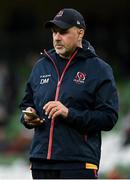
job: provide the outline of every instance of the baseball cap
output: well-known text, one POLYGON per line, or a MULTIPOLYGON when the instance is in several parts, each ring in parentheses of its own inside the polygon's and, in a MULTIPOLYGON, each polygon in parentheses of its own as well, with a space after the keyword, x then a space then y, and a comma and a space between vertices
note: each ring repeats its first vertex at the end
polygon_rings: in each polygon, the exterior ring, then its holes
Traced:
POLYGON ((86 29, 85 21, 82 15, 77 10, 70 8, 65 8, 61 10, 60 10, 56 16, 55 15, 54 19, 49 21, 45 23, 45 27, 48 28, 50 28, 54 26, 55 25, 62 29, 68 29, 74 26, 81 28, 86 29))

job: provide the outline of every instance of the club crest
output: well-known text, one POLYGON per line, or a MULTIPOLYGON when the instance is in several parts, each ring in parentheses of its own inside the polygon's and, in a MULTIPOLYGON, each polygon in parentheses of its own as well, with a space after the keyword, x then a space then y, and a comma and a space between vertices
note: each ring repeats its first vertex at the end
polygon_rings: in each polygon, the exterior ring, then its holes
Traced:
POLYGON ((86 73, 81 72, 77 72, 76 77, 75 75, 74 82, 76 82, 78 84, 83 84, 85 81, 86 77, 86 73))

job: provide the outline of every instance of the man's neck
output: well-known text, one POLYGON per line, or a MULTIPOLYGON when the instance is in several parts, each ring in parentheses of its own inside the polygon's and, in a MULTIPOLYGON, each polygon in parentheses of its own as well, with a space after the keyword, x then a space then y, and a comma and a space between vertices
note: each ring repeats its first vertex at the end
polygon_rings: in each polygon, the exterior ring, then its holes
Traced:
POLYGON ((60 57, 64 59, 68 59, 66 60, 70 59, 74 52, 78 47, 81 48, 83 47, 81 46, 77 46, 77 48, 76 48, 70 53, 65 55, 59 54, 60 57))
POLYGON ((71 56, 72 55, 66 56, 59 54, 60 57, 64 59, 69 60, 71 56))

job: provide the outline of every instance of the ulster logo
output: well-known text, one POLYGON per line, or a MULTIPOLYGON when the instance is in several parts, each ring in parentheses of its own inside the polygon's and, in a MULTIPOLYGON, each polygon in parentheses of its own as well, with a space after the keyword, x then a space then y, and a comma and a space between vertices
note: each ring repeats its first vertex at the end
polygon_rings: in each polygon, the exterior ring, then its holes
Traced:
POLYGON ((63 11, 62 9, 61 12, 60 10, 56 16, 57 17, 58 17, 62 16, 64 12, 63 11))
POLYGON ((84 83, 86 78, 86 74, 82 72, 77 72, 76 77, 75 75, 74 82, 76 82, 78 84, 83 84, 84 83))

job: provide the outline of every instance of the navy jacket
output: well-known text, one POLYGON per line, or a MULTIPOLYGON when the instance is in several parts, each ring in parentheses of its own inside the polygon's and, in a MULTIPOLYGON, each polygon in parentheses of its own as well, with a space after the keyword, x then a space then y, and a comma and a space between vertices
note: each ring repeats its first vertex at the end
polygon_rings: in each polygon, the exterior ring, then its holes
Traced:
MULTIPOLYGON (((118 99, 117 92, 112 70, 110 66, 96 55, 94 50, 87 40, 85 41, 83 47, 76 50, 70 63, 61 79, 55 62, 56 55, 55 50, 51 50, 45 53, 41 59, 37 61, 33 68, 27 83, 26 88, 25 95, 20 105, 20 109, 25 109, 30 106, 36 109, 38 115, 46 120, 44 124, 34 128, 34 135, 30 153, 30 158, 35 158, 59 160, 71 161, 76 160, 92 163, 99 165, 101 149, 101 131, 108 131, 113 128, 118 118, 118 99), (52 121, 44 114, 43 107, 47 102, 52 100, 56 100, 60 101, 69 108, 69 114, 67 120, 60 117, 52 121)), ((24 122, 22 117, 21 120, 25 127, 32 128, 24 122)))

